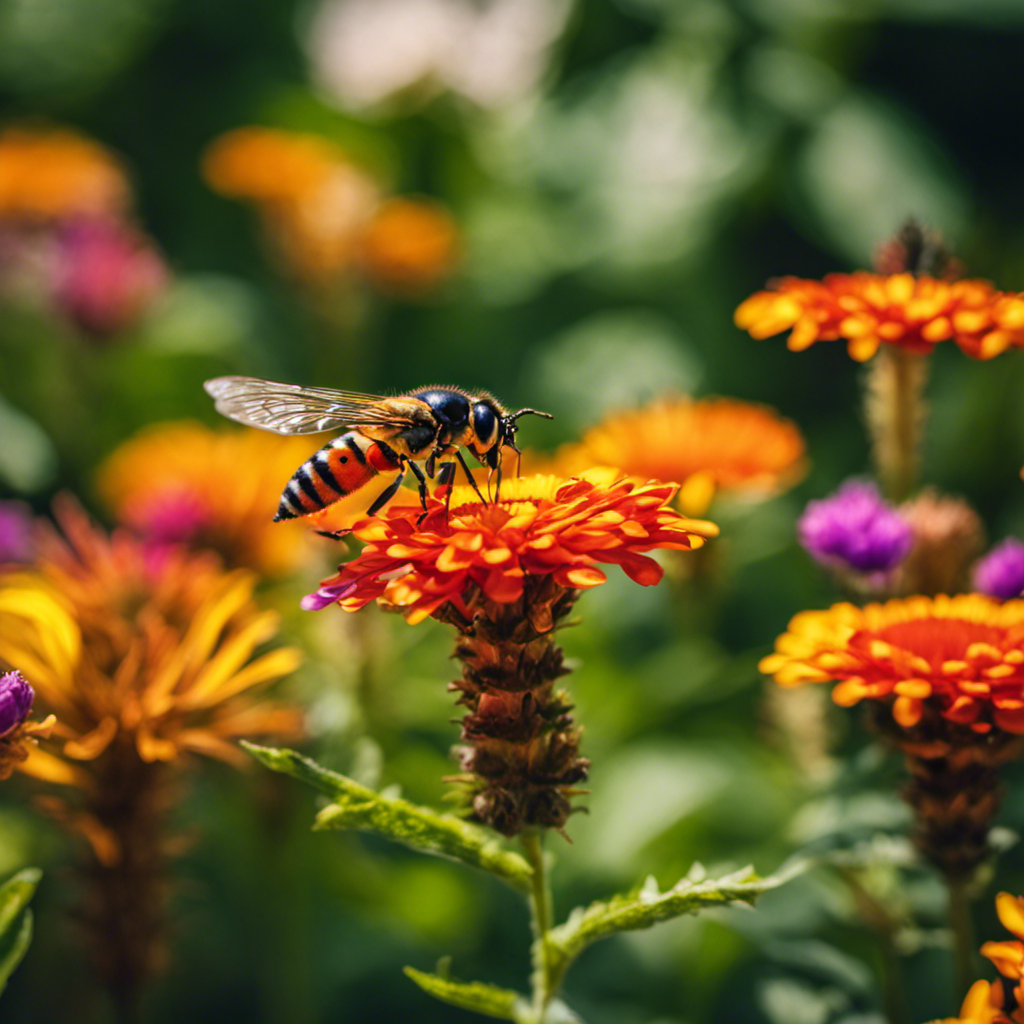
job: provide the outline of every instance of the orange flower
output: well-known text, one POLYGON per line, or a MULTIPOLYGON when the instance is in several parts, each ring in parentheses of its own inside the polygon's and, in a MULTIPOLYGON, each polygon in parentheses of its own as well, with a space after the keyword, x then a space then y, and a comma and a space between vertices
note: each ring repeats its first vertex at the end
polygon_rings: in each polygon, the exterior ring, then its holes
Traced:
POLYGON ((926 702, 950 721, 984 734, 995 727, 1009 733, 1024 734, 1024 601, 1000 602, 978 594, 955 596, 915 597, 859 607, 840 603, 825 611, 804 612, 794 617, 787 632, 776 641, 776 652, 763 659, 759 668, 781 685, 836 681, 832 699, 844 707, 869 699, 891 702, 893 718, 907 729, 919 723, 926 702))
POLYGON ((1000 292, 984 280, 949 281, 902 272, 886 276, 858 271, 852 274, 830 274, 821 282, 788 277, 774 284, 771 290, 758 292, 740 304, 735 314, 735 324, 757 338, 764 338, 789 330, 788 348, 801 351, 818 341, 846 340, 850 356, 859 362, 869 360, 884 342, 916 353, 929 353, 937 343, 952 339, 969 357, 986 360, 1013 346, 1024 346, 1024 299, 1019 294, 1000 292))
MULTIPOLYGON (((99 467, 97 488, 119 521, 152 540, 210 546, 220 551, 231 565, 250 567, 274 576, 291 570, 305 554, 308 530, 297 522, 274 524, 273 518, 282 490, 298 466, 312 454, 315 443, 306 438, 282 437, 258 430, 211 429, 193 422, 173 422, 150 426, 122 445, 99 467)), ((350 510, 352 519, 362 515, 372 499, 363 494, 350 510)), ((331 530, 343 527, 341 508, 332 512, 331 530)))
POLYGON ((992 961, 1001 974, 1014 982, 1013 995, 1018 1007, 1010 1016, 1014 1022, 1024 1022, 1024 940, 1024 899, 1005 892, 998 895, 996 899, 997 913, 1002 924, 1016 937, 1016 941, 988 942, 982 945, 981 953, 992 961))
POLYGON ((1016 1010, 1009 1018, 1003 1010, 1003 994, 1001 984, 997 981, 993 983, 981 980, 972 985, 965 998, 958 1017, 934 1022, 934 1024, 1010 1024, 1021 1019, 1016 1010))
POLYGON ((128 185, 120 163, 102 146, 69 130, 35 130, 24 128, 10 128, 0 134, 0 216, 14 216, 47 220, 71 215, 118 216, 124 213, 129 201, 128 185))
POLYGON ((360 260, 365 274, 380 287, 404 293, 418 293, 432 288, 451 271, 457 259, 459 239, 457 228, 450 214, 439 204, 402 198, 393 198, 381 204, 363 230, 360 240, 360 260))
POLYGON ((524 477, 504 482, 500 502, 481 504, 469 486, 454 487, 449 515, 440 488, 428 502, 428 511, 421 524, 417 507, 391 507, 379 518, 362 519, 351 532, 367 545, 358 556, 305 601, 306 608, 319 608, 335 602, 352 612, 375 600, 400 609, 411 623, 421 621, 449 602, 465 614, 464 594, 476 587, 491 601, 508 604, 521 598, 526 576, 547 576, 564 588, 585 589, 606 582, 598 563, 618 563, 633 580, 647 586, 658 583, 664 570, 644 553, 659 548, 693 550, 718 533, 713 523, 686 519, 667 506, 675 487, 656 483, 640 486, 628 481, 600 483, 601 473, 580 478, 524 477))
POLYGON ((753 497, 763 497, 795 483, 806 470, 804 442, 796 426, 767 407, 728 398, 715 398, 696 401, 686 397, 664 398, 644 408, 612 416, 585 433, 580 443, 561 449, 557 462, 567 474, 595 465, 611 465, 638 479, 681 483, 680 505, 687 514, 703 514, 717 490, 753 497))

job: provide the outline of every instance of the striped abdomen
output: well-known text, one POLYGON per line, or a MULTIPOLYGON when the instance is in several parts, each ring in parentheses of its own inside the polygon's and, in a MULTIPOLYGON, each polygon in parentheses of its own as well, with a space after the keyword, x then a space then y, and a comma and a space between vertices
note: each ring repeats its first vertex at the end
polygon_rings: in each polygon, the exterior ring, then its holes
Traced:
POLYGON ((374 441, 354 431, 337 438, 323 447, 298 468, 285 489, 274 521, 298 517, 313 513, 366 485, 378 473, 399 470, 401 463, 395 452, 383 442, 374 441))

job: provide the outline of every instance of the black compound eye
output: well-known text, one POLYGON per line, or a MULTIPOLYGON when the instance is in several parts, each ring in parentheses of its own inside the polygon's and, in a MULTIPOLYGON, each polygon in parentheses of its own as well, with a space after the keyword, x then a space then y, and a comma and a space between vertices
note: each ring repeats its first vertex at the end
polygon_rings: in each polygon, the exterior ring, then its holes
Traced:
POLYGON ((486 403, 478 402, 473 406, 473 431, 477 444, 483 451, 496 444, 498 431, 498 417, 494 410, 486 403))

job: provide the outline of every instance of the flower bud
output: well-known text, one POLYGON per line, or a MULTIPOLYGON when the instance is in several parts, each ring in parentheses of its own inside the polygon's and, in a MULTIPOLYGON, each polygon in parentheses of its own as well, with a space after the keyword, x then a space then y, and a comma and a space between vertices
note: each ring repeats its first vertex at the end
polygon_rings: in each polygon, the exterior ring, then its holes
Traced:
POLYGON ((1024 591, 1024 543, 1014 538, 1008 538, 992 550, 975 564, 973 571, 973 579, 974 589, 979 592, 1005 601, 1020 596, 1024 591))

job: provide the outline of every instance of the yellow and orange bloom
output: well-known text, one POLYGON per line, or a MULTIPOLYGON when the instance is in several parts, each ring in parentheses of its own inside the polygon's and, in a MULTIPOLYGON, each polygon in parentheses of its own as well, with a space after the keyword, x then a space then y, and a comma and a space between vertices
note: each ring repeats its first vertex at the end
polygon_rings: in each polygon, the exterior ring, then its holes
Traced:
POLYGON ((563 829, 574 809, 573 802, 587 776, 589 761, 579 754, 580 729, 573 722, 567 696, 554 685, 568 670, 553 636, 582 591, 605 582, 601 564, 619 564, 632 579, 646 586, 659 582, 663 570, 645 553, 660 548, 693 550, 718 533, 714 524, 686 519, 667 505, 675 491, 673 485, 637 484, 600 471, 572 480, 543 475, 506 480, 499 502, 482 503, 470 487, 438 488, 422 518, 420 507, 390 507, 377 518, 360 520, 351 532, 366 544, 363 551, 303 602, 310 611, 335 603, 352 612, 373 601, 404 614, 411 624, 430 616, 455 626, 458 633, 455 655, 463 665, 462 677, 450 685, 468 712, 462 719, 461 746, 456 750, 467 809, 475 819, 510 837, 529 827, 563 829))
POLYGON ((141 984, 162 962, 167 814, 186 758, 196 753, 235 763, 246 762, 235 741, 246 736, 296 737, 302 731, 299 711, 263 698, 265 687, 295 670, 301 657, 296 649, 279 647, 259 652, 278 632, 278 616, 253 603, 254 576, 243 569, 225 573, 215 555, 193 555, 177 547, 152 548, 124 532, 107 535, 67 500, 56 508, 60 528, 42 530, 34 567, 0 574, 0 665, 21 670, 33 683, 39 703, 57 715, 50 744, 32 749, 19 769, 50 785, 39 800, 56 819, 89 842, 94 857, 88 868, 88 900, 83 917, 90 931, 89 949, 99 973, 119 1001, 131 1003, 141 984))
MULTIPOLYGON (((312 453, 309 438, 283 437, 257 430, 211 429, 197 423, 185 421, 153 425, 123 444, 100 466, 97 479, 98 491, 118 520, 149 540, 211 547, 220 552, 230 565, 249 567, 271 576, 292 570, 306 554, 309 529, 298 522, 273 523, 282 490, 298 466, 312 453)), ((364 495, 363 504, 350 510, 361 515, 369 503, 364 495)), ((334 511, 332 523, 341 523, 342 511, 334 511)))
POLYGON ((958 1018, 945 1018, 932 1024, 1014 1024, 1022 1019, 1016 1011, 1008 1017, 1003 1006, 1004 1000, 1001 982, 990 983, 980 979, 972 985, 964 1000, 958 1018))
POLYGON ((13 127, 0 132, 0 216, 45 221, 70 217, 121 217, 128 210, 130 195, 129 185, 120 162, 101 145, 69 130, 13 127))
POLYGON ((996 897, 996 908, 1000 922, 1015 936, 1014 940, 998 942, 985 942, 981 948, 981 953, 992 961, 999 972, 1013 983, 1013 997, 1018 1007, 1008 1016, 1017 1024, 1024 1022, 1024 899, 1003 891, 996 897))
POLYGON ((789 331, 788 348, 799 352, 820 341, 846 340, 849 355, 858 362, 870 359, 885 344, 919 354, 929 353, 940 342, 952 340, 971 358, 989 359, 1013 347, 1024 346, 1024 296, 998 291, 990 283, 978 279, 950 281, 908 272, 882 275, 862 271, 850 274, 828 274, 822 282, 786 277, 744 301, 735 312, 735 324, 758 339, 789 331))
POLYGON ((956 596, 914 597, 859 607, 841 603, 825 611, 806 611, 794 617, 787 632, 776 641, 776 652, 762 660, 760 668, 782 686, 835 681, 833 700, 844 707, 866 700, 876 700, 891 706, 893 718, 906 729, 918 725, 927 706, 949 721, 983 735, 995 728, 1012 734, 1024 734, 1024 600, 1002 603, 980 594, 956 596))
POLYGON ((679 483, 679 504, 686 514, 702 515, 717 492, 759 500, 794 485, 806 472, 805 444, 797 427, 766 406, 725 398, 694 400, 687 397, 663 398, 643 408, 613 415, 586 432, 579 444, 567 446, 558 453, 556 463, 567 475, 595 465, 611 466, 636 479, 679 483))

